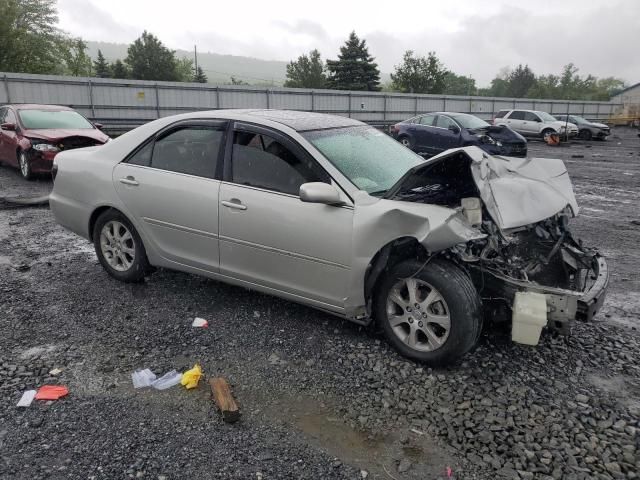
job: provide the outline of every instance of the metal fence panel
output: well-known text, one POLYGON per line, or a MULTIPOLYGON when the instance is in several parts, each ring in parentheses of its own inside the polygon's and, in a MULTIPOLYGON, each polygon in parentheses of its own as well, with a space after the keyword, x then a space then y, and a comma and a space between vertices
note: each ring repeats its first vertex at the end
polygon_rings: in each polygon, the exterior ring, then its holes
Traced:
POLYGON ((59 104, 73 106, 90 118, 105 123, 136 125, 155 118, 193 110, 228 108, 272 108, 327 112, 351 117, 378 124, 400 121, 421 113, 440 111, 454 111, 471 113, 487 120, 500 110, 516 108, 540 110, 555 114, 573 113, 593 119, 605 119, 621 105, 608 102, 595 102, 433 95, 300 89, 273 88, 169 82, 159 82, 5 73, 0 73, 0 103, 30 103, 59 104))

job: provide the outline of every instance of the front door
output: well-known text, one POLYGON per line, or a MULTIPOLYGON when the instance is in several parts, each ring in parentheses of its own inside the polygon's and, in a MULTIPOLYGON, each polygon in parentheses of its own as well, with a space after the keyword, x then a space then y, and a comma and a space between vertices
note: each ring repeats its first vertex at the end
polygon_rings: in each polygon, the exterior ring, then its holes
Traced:
POLYGON ((435 124, 435 140, 437 148, 438 148, 437 153, 439 153, 449 149, 461 146, 461 133, 460 128, 454 120, 447 116, 443 115, 438 115, 435 124), (456 128, 456 131, 452 131, 451 128, 456 128))
POLYGON ((218 162, 221 161, 227 122, 201 121, 175 125, 161 132, 128 159, 117 165, 113 172, 113 181, 118 194, 140 228, 159 254, 167 260, 203 270, 217 272, 219 265, 218 232, 218 199, 220 182, 216 177, 218 162))
POLYGON ((350 270, 351 240, 353 210, 352 206, 334 206, 301 202, 299 195, 299 186, 308 182, 332 182, 328 175, 302 147, 279 133, 253 125, 236 124, 231 149, 227 154, 225 164, 225 179, 220 188, 220 273, 257 285, 313 300, 330 308, 340 307, 344 305, 350 270))

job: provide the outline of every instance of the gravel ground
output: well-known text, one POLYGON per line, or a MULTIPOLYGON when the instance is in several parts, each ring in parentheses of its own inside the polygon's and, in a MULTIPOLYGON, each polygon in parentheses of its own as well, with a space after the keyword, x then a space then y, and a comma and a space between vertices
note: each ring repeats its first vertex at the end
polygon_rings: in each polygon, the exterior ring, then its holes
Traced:
MULTIPOLYGON (((455 478, 619 479, 640 477, 640 335, 636 327, 640 311, 640 219, 637 196, 640 179, 640 141, 631 130, 617 129, 610 140, 551 147, 531 141, 532 155, 562 157, 569 167, 582 212, 572 228, 588 244, 601 247, 613 270, 607 302, 593 323, 576 325, 573 337, 544 336, 538 348, 511 344, 508 331, 491 326, 483 334, 479 347, 459 365, 435 371, 401 358, 374 333, 303 306, 182 273, 159 271, 141 285, 124 285, 110 278, 99 265, 90 244, 57 226, 47 208, 3 209, 0 213, 0 478, 167 478, 443 479, 449 466, 455 478), (207 375, 224 375, 229 379, 244 415, 237 425, 223 424, 204 384, 189 392, 178 386, 166 391, 134 390, 129 375, 134 369, 148 367, 157 373, 188 368, 199 361, 207 375), (68 385, 71 394, 62 400, 19 409, 15 405, 24 390, 51 383, 68 385), (195 315, 209 319, 209 329, 194 329, 190 325, 195 315), (63 369, 56 378, 48 374, 53 367, 63 369)), ((0 168, 0 194, 40 195, 51 188, 50 181, 23 182, 14 170, 0 168)))

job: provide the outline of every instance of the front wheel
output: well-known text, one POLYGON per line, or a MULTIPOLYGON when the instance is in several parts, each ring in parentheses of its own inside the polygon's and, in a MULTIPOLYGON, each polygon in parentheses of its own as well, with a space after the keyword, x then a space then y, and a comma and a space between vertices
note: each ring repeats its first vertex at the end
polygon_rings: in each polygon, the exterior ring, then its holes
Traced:
POLYGON ((144 246, 136 230, 124 215, 115 210, 107 210, 99 216, 94 226, 93 235, 94 247, 100 263, 111 276, 123 282, 138 282, 143 280, 145 275, 150 269, 144 246))
POLYGON ((482 326, 482 310, 480 298, 469 276, 458 266, 450 262, 439 259, 435 259, 425 264, 411 260, 400 263, 391 268, 378 286, 374 303, 374 315, 390 344, 403 355, 414 360, 433 366, 444 365, 458 360, 474 347, 479 338, 482 326))
POLYGON ((580 130, 579 134, 579 138, 583 140, 591 140, 592 138, 592 133, 591 131, 587 129, 582 129, 584 130, 580 130))
POLYGON ((32 170, 31 166, 30 161, 27 155, 23 150, 18 153, 18 160, 20 172, 22 177, 26 180, 32 180, 34 176, 32 170))
POLYGON ((407 136, 404 136, 399 139, 399 140, 402 145, 410 149, 413 149, 414 145, 414 144, 411 138, 407 136))

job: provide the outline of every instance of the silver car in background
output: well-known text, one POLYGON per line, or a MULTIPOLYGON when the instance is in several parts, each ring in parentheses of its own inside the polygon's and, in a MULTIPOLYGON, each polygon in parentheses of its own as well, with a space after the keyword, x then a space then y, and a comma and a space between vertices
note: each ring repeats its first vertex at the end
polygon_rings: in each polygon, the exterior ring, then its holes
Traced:
POLYGON ((555 118, 562 122, 567 122, 575 124, 578 129, 578 138, 585 140, 589 140, 593 139, 604 140, 610 135, 610 128, 608 125, 596 122, 592 122, 578 115, 560 115, 554 114, 555 118))
POLYGON ((100 262, 109 274, 124 282, 141 281, 155 266, 179 270, 266 292, 327 311, 363 325, 376 321, 389 341, 402 355, 433 365, 445 364, 464 356, 478 341, 484 316, 495 302, 522 315, 514 299, 525 292, 543 300, 542 321, 549 327, 567 334, 574 319, 590 320, 603 301, 608 277, 603 257, 573 240, 567 222, 579 211, 564 164, 560 160, 493 157, 474 146, 451 150, 426 161, 381 132, 354 119, 315 113, 269 110, 227 110, 184 114, 156 120, 123 135, 104 146, 60 153, 56 158, 50 205, 58 223, 93 242, 100 262))

